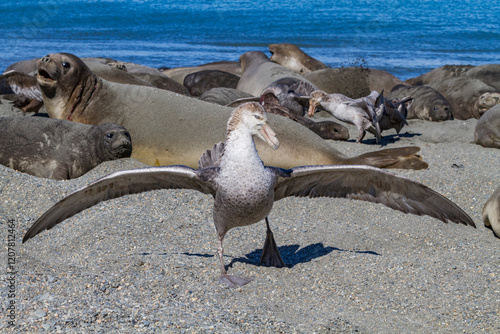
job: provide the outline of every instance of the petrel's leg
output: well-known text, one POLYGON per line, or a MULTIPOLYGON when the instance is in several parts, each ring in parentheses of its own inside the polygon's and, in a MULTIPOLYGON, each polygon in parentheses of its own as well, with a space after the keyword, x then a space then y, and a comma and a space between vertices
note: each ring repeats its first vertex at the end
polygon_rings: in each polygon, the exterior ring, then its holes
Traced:
POLYGON ((243 286, 244 285, 250 282, 253 279, 229 275, 228 275, 226 270, 225 267, 223 257, 223 248, 222 243, 223 237, 219 237, 218 255, 220 263, 221 275, 221 276, 219 280, 220 283, 223 283, 231 287, 243 286))
POLYGON ((267 228, 265 241, 260 261, 260 264, 267 266, 273 266, 279 268, 285 267, 284 261, 283 261, 279 251, 272 232, 269 225, 268 217, 265 218, 267 228))

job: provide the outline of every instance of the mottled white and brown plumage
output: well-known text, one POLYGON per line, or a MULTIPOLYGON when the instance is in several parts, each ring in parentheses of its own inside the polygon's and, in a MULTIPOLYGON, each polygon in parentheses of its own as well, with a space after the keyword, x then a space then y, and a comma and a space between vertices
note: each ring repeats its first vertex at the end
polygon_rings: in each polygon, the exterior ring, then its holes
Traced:
MULTIPOLYGON (((130 194, 159 189, 192 189, 214 196, 213 218, 219 240, 218 255, 222 275, 220 280, 231 286, 247 284, 249 279, 228 275, 224 266, 222 242, 225 235, 231 228, 253 224, 265 219, 271 210, 274 202, 288 196, 315 197, 327 196, 363 200, 383 204, 389 207, 403 212, 434 217, 444 222, 450 221, 467 225, 474 226, 472 219, 454 203, 424 185, 374 167, 360 166, 327 165, 319 166, 304 166, 288 169, 264 166, 256 150, 253 137, 258 136, 276 149, 279 143, 267 122, 265 113, 259 103, 246 103, 235 109, 228 123, 226 141, 203 155, 200 161, 200 168, 196 169, 184 166, 168 166, 137 169, 113 173, 90 184, 74 192, 56 204, 38 219, 23 238, 24 242, 46 229, 50 229, 67 218, 99 202, 130 194)), ((282 265, 281 258, 269 228, 263 252, 262 261, 268 265, 282 265)))

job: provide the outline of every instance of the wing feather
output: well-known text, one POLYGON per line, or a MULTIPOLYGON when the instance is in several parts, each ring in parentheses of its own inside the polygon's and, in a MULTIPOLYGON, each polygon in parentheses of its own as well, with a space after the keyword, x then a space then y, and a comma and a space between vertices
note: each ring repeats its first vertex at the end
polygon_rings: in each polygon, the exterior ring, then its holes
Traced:
POLYGON ((10 88, 14 94, 22 96, 42 102, 43 100, 40 88, 39 88, 36 77, 21 72, 15 71, 8 71, 1 75, 0 76, 0 80, 5 80, 10 88))
POLYGON ((476 227, 474 222, 464 211, 451 201, 423 184, 411 180, 377 168, 359 165, 361 166, 303 166, 286 170, 274 171, 278 175, 275 187, 275 201, 289 196, 308 197, 324 197, 345 198, 379 203, 396 210, 417 215, 427 215, 445 222, 449 221, 476 227))
POLYGON ((161 167, 156 167, 136 169, 113 173, 98 180, 73 192, 57 203, 40 217, 27 232, 23 239, 23 243, 46 229, 50 229, 54 226, 68 218, 100 202, 116 198, 130 194, 135 194, 148 191, 162 189, 192 189, 208 194, 215 195, 215 190, 212 185, 211 180, 218 169, 216 168, 209 168, 198 170, 185 166, 165 166, 161 167))

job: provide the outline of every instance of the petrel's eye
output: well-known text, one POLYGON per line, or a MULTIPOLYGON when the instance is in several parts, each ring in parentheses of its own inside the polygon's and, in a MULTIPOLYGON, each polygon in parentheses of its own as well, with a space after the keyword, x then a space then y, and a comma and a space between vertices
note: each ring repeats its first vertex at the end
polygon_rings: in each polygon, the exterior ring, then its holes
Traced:
POLYGON ((62 62, 62 66, 65 68, 70 68, 70 64, 67 62, 62 62))
POLYGON ((255 118, 259 120, 262 118, 258 115, 254 115, 255 118))

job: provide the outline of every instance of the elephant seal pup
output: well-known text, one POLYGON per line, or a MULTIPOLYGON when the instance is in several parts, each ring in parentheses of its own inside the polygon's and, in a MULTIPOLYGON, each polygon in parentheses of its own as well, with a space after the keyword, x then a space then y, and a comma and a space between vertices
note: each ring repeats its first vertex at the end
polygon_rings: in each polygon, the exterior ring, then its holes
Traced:
POLYGON ((273 83, 282 78, 291 78, 307 82, 314 86, 315 85, 294 71, 273 62, 262 52, 258 51, 249 51, 240 56, 240 61, 243 72, 236 88, 237 89, 255 96, 260 96, 264 89, 265 89, 273 83))
POLYGON ((283 43, 279 44, 269 44, 269 50, 272 55, 269 59, 274 62, 290 69, 300 74, 307 73, 318 70, 328 68, 328 66, 305 53, 300 48, 293 44, 283 43))
POLYGON ((390 100, 402 99, 405 97, 409 96, 413 97, 413 102, 408 109, 407 119, 419 119, 431 121, 443 121, 452 119, 452 109, 450 104, 443 95, 433 88, 426 86, 418 86, 396 85, 387 97, 390 100))
POLYGON ((164 69, 160 70, 163 74, 181 84, 183 84, 185 77, 190 74, 204 70, 217 70, 230 73, 240 77, 242 73, 241 66, 239 62, 233 61, 221 61, 217 62, 209 63, 193 67, 181 67, 168 69, 164 69))
POLYGON ((203 71, 195 72, 190 74, 185 77, 183 85, 192 96, 200 96, 207 91, 213 88, 222 87, 231 88, 236 89, 240 77, 230 73, 218 70, 201 70, 203 71))
POLYGON ((484 147, 495 148, 500 148, 500 105, 497 105, 489 110, 484 114, 480 118, 476 125, 474 133, 474 138, 476 143, 484 147))
POLYGON ((253 97, 253 95, 234 89, 223 87, 217 87, 209 90, 202 94, 199 98, 200 100, 224 106, 231 104, 235 100, 253 97))
POLYGON ((13 169, 40 177, 59 180, 79 177, 103 162, 122 158, 130 157, 132 150, 131 138, 128 132, 124 127, 114 124, 91 125, 40 117, 0 117, 0 143, 0 163, 13 169))
MULTIPOLYGON (((134 141, 132 157, 141 162, 151 165, 169 165, 180 164, 196 167, 201 155, 215 144, 223 140, 227 121, 230 116, 232 109, 152 87, 117 84, 99 78, 77 57, 71 54, 58 53, 42 57, 38 64, 38 83, 41 89, 45 107, 50 117, 91 124, 116 123, 128 129, 134 141)), ((305 131, 302 125, 283 117, 269 115, 269 122, 279 136, 282 144, 279 150, 275 152, 269 146, 259 142, 257 146, 264 164, 287 168, 300 165, 323 164, 365 164, 377 167, 383 167, 420 169, 429 166, 416 155, 419 147, 406 147, 377 151, 350 158, 334 149, 329 143, 310 131, 305 131)))
POLYGON ((463 120, 471 118, 475 118, 479 119, 484 113, 500 101, 500 91, 482 81, 482 80, 470 78, 466 76, 448 78, 439 82, 430 83, 429 86, 440 92, 448 101, 452 108, 453 117, 457 119, 463 120))
POLYGON ((482 211, 482 218, 484 223, 486 227, 490 228, 499 239, 500 237, 500 186, 495 191, 490 197, 485 204, 482 211))

